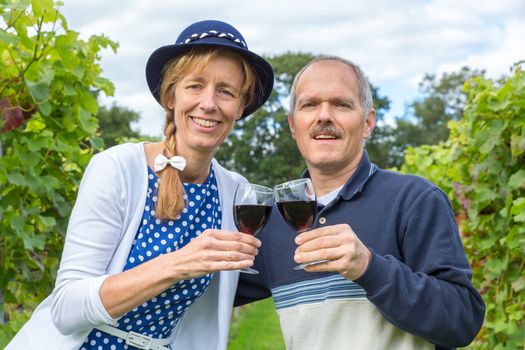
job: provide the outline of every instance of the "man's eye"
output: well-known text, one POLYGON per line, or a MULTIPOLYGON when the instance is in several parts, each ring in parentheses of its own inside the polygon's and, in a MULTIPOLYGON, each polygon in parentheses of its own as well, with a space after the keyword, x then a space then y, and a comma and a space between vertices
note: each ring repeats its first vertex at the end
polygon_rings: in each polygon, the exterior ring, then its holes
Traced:
POLYGON ((311 108, 315 106, 315 104, 311 102, 306 102, 302 104, 301 105, 300 107, 304 109, 305 108, 311 108))
POLYGON ((337 107, 347 109, 352 109, 352 105, 350 103, 344 102, 340 102, 336 104, 337 107))

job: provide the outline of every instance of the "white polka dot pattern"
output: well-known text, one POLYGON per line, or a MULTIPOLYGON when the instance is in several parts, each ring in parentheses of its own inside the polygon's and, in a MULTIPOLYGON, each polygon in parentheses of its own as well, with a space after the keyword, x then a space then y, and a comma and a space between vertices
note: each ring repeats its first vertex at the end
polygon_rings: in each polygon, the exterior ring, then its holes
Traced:
MULTIPOLYGON (((221 228, 221 216, 219 197, 214 172, 212 168, 209 176, 204 184, 184 184, 186 208, 175 220, 162 221, 156 218, 154 209, 157 199, 156 194, 159 180, 153 172, 148 168, 149 183, 143 217, 124 270, 128 270, 159 255, 175 251, 181 248, 208 228, 221 228)), ((189 306, 193 304, 196 299, 204 293, 211 280, 211 273, 201 277, 178 282, 157 296, 137 307, 119 319, 117 327, 125 331, 134 331, 155 338, 167 338, 180 318, 189 306)), ((88 335, 80 350, 108 350, 134 349, 135 347, 126 345, 121 339, 95 329, 88 335)))

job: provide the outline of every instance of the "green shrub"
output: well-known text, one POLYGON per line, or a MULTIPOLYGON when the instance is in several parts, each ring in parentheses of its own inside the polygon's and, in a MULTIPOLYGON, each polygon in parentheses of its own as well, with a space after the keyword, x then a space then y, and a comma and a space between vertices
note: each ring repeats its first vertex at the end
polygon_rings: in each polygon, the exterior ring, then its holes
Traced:
POLYGON ((436 146, 425 146, 407 151, 402 171, 422 175, 432 180, 447 192, 451 200, 458 219, 466 251, 473 268, 473 281, 480 291, 487 305, 485 323, 477 338, 471 345, 471 349, 523 349, 525 342, 525 175, 525 74, 517 63, 509 76, 498 82, 481 78, 472 79, 464 85, 469 97, 462 120, 448 123, 452 133, 447 141, 436 146))
POLYGON ((0 348, 2 348, 27 319, 35 306, 52 290, 63 244, 67 222, 82 173, 93 152, 103 144, 96 134, 98 123, 95 116, 98 111, 97 92, 102 91, 108 95, 113 94, 113 84, 100 76, 100 50, 109 46, 115 50, 117 45, 103 36, 92 36, 87 41, 79 39, 79 34, 68 29, 66 21, 58 10, 60 3, 49 0, 0 0, 0 239, 0 315, 5 316, 0 321, 0 348))

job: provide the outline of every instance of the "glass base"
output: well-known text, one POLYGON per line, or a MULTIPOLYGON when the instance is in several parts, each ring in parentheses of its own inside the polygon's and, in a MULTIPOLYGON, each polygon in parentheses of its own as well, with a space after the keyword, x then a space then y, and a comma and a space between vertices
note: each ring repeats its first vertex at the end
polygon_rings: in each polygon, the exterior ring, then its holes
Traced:
POLYGON ((308 263, 298 265, 293 268, 295 270, 301 270, 308 266, 311 266, 324 263, 329 262, 329 260, 318 260, 320 261, 316 261, 308 263))
POLYGON ((259 274, 259 271, 256 270, 252 268, 246 268, 239 270, 241 273, 255 274, 259 274))

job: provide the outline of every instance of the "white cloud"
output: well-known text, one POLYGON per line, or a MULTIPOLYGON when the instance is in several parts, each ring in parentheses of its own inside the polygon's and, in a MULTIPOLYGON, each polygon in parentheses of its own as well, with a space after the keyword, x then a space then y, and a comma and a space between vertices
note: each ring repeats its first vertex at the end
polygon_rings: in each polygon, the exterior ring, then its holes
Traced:
POLYGON ((412 0, 363 2, 355 0, 305 0, 301 1, 263 0, 217 2, 209 0, 160 0, 152 2, 147 0, 65 0, 63 11, 71 28, 81 32, 84 37, 103 33, 120 44, 118 53, 105 52, 102 61, 105 76, 112 80, 116 87, 115 102, 138 111, 144 116, 140 126, 142 132, 159 135, 163 121, 163 113, 149 93, 144 76, 144 67, 150 53, 159 46, 173 43, 180 32, 192 22, 204 19, 219 19, 231 23, 242 32, 251 49, 262 54, 279 54, 289 51, 336 54, 352 60, 361 66, 373 84, 380 88, 380 93, 392 99, 391 116, 403 114, 405 104, 416 98, 418 83, 426 73, 439 74, 456 70, 463 66, 486 70, 492 77, 507 73, 511 64, 525 57, 523 38, 525 31, 525 2, 520 0, 481 1, 473 0, 412 0))

